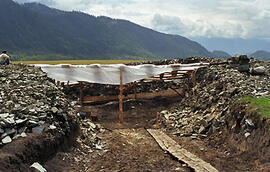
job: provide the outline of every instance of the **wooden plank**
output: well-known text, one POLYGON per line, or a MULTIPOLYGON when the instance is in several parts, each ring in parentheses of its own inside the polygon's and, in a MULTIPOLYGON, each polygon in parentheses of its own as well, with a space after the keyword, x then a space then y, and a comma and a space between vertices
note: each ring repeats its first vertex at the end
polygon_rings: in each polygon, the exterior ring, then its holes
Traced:
MULTIPOLYGON (((181 88, 177 89, 174 89, 177 91, 171 90, 165 90, 157 92, 147 93, 142 93, 130 94, 126 96, 123 95, 122 99, 124 100, 129 99, 151 99, 157 97, 176 97, 180 95, 178 94, 183 94, 183 89, 181 88)), ((84 96, 83 101, 83 103, 85 103, 100 102, 105 101, 113 101, 118 99, 118 96, 84 96)))
POLYGON ((143 79, 146 81, 154 81, 167 80, 182 79, 184 79, 188 77, 184 75, 182 76, 177 76, 173 77, 175 76, 171 76, 163 77, 161 80, 159 77, 155 77, 143 79))
POLYGON ((187 164, 196 171, 201 172, 218 172, 218 170, 214 168, 211 164, 204 161, 193 154, 189 152, 185 149, 183 148, 172 139, 164 133, 162 131, 158 130, 151 129, 147 129, 147 130, 150 134, 155 139, 162 149, 168 152, 179 160, 184 162, 187 164))

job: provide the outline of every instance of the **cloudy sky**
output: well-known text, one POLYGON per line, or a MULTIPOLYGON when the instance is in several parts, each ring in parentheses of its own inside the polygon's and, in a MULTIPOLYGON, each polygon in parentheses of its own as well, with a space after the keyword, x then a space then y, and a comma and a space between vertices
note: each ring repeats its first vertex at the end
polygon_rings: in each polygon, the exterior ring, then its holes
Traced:
POLYGON ((105 15, 113 18, 126 19, 136 23, 162 32, 181 35, 189 37, 195 37, 199 36, 211 38, 215 37, 232 38, 247 38, 270 39, 270 0, 14 0, 20 3, 29 2, 39 2, 58 9, 69 11, 75 10, 85 12, 96 16, 105 15))

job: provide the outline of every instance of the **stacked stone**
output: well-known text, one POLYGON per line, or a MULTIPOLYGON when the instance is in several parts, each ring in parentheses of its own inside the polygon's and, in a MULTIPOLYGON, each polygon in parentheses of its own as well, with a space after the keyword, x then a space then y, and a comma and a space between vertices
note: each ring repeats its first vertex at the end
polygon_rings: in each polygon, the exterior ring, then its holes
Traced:
POLYGON ((219 65, 212 65, 207 69, 202 69, 205 71, 199 71, 197 78, 199 78, 197 86, 190 91, 182 100, 177 108, 169 110, 162 111, 163 118, 162 122, 168 130, 173 130, 176 135, 186 135, 194 137, 205 137, 207 133, 216 131, 225 121, 225 116, 230 113, 230 106, 235 103, 236 100, 244 96, 270 96, 270 62, 251 59, 250 64, 250 71, 239 71, 239 65, 235 65, 230 63, 219 65), (255 73, 251 71, 259 67, 264 71, 255 73))
POLYGON ((10 64, 12 65, 0 66, 0 79, 1 83, 0 92, 0 145, 6 144, 19 137, 27 137, 27 133, 40 133, 49 131, 52 132, 58 132, 64 135, 70 132, 70 123, 75 120, 75 112, 70 105, 60 87, 56 86, 53 80, 47 77, 47 74, 41 71, 41 69, 31 66, 20 64, 10 64))
POLYGON ((137 65, 146 64, 163 65, 167 65, 179 63, 183 64, 196 63, 204 62, 209 63, 220 63, 225 62, 228 60, 226 59, 218 59, 214 58, 202 57, 195 56, 193 57, 181 58, 171 59, 167 59, 155 61, 149 61, 137 62, 126 64, 129 65, 137 65))

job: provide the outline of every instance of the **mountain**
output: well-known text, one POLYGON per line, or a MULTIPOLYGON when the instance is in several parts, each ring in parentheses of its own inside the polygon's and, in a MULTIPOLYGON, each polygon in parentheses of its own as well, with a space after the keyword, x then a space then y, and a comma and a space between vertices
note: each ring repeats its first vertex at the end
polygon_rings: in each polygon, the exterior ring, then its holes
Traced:
POLYGON ((261 50, 257 51, 256 52, 249 55, 251 57, 252 57, 265 60, 270 60, 270 52, 265 51, 261 50))
POLYGON ((211 51, 216 50, 221 50, 227 52, 232 55, 239 54, 249 54, 254 52, 258 50, 263 50, 267 51, 270 50, 270 40, 268 39, 262 40, 264 39, 252 39, 232 38, 217 38, 197 37, 191 37, 189 38, 195 41, 196 41, 211 51))
POLYGON ((65 58, 69 57, 75 59, 89 59, 130 58, 135 58, 139 57, 146 58, 168 58, 194 56, 212 56, 210 52, 198 43, 178 35, 171 35, 162 33, 146 28, 125 20, 121 20, 104 17, 96 17, 80 12, 73 11, 69 12, 54 9, 38 3, 32 3, 20 4, 16 3, 11 0, 0 0, 0 16, 1 26, 0 35, 0 50, 5 49, 14 54, 20 54, 23 56, 38 56, 52 58, 52 57, 65 58))
POLYGON ((222 58, 230 58, 231 56, 231 55, 224 51, 218 50, 214 50, 212 53, 213 57, 222 58))

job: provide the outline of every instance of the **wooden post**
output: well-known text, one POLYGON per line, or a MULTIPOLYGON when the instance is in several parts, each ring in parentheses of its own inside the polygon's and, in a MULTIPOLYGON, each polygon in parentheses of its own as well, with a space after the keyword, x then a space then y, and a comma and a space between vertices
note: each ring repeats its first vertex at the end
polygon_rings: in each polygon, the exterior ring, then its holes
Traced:
POLYGON ((119 94, 119 117, 120 123, 123 123, 124 122, 123 115, 123 78, 122 73, 122 69, 120 66, 120 79, 119 94))
POLYGON ((157 112, 156 127, 157 130, 158 128, 158 124, 159 116, 159 112, 157 112))
POLYGON ((136 101, 137 96, 136 85, 135 85, 133 89, 134 93, 134 98, 136 101))
POLYGON ((192 71, 192 75, 193 85, 194 88, 196 85, 196 72, 194 71, 192 71))
POLYGON ((80 104, 82 108, 83 105, 83 84, 80 80, 79 82, 80 92, 80 104))

